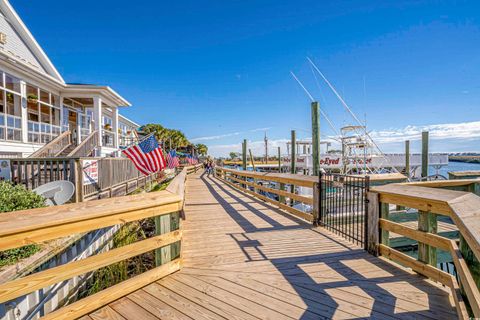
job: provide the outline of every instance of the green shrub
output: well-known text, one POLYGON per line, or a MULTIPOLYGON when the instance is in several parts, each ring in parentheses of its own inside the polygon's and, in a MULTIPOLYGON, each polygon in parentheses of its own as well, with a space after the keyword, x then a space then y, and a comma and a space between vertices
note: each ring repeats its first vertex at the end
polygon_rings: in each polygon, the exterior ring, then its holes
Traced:
MULTIPOLYGON (((28 190, 22 185, 14 185, 9 182, 0 181, 0 214, 3 212, 9 212, 21 210, 45 207, 45 199, 41 196, 33 192, 28 190)), ((4 251, 0 251, 0 267, 12 264, 37 252, 41 248, 37 245, 29 245, 22 247, 4 251)))
POLYGON ((45 207, 45 199, 41 196, 37 194, 32 191, 27 190, 23 185, 14 185, 9 182, 4 181, 0 181, 0 212, 8 212, 29 209, 45 207))

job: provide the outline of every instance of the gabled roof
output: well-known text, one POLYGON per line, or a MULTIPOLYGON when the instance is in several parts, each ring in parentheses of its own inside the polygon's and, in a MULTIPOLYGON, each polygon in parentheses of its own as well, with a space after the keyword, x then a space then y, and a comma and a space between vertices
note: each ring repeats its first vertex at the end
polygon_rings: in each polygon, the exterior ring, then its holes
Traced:
POLYGON ((28 29, 16 12, 7 0, 0 0, 0 12, 9 25, 7 26, 11 26, 16 33, 15 35, 10 35, 11 37, 18 36, 19 41, 18 45, 26 48, 28 51, 40 65, 40 68, 36 68, 22 60, 22 56, 17 56, 15 52, 11 51, 15 49, 8 50, 9 58, 17 61, 27 66, 35 72, 45 73, 62 84, 66 84, 64 80, 43 50, 28 29))

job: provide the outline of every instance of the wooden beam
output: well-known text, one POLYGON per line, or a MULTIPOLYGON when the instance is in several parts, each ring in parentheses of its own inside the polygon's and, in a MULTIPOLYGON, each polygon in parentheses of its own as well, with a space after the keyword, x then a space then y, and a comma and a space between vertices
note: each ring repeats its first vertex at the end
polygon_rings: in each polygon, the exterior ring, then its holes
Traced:
POLYGON ((379 243, 379 253, 384 256, 401 264, 431 279, 439 282, 442 284, 450 287, 451 283, 451 278, 453 276, 430 265, 426 264, 411 257, 401 252, 389 247, 379 243))
MULTIPOLYGON (((432 233, 433 234, 437 233, 438 228, 436 214, 431 212, 418 211, 418 230, 428 233, 432 233)), ((436 267, 437 263, 437 253, 436 248, 427 244, 423 243, 418 243, 418 260, 436 267)))
POLYGON ((311 110, 312 132, 312 149, 313 171, 313 175, 318 177, 320 166, 320 117, 319 119, 320 108, 319 103, 315 101, 311 103, 311 110))
POLYGON ((313 188, 314 183, 318 182, 319 176, 308 176, 300 175, 285 173, 277 174, 279 173, 268 173, 260 172, 244 171, 219 167, 217 167, 217 170, 232 173, 236 175, 254 178, 261 180, 264 180, 296 185, 297 186, 301 186, 313 188))
POLYGON ((182 263, 182 259, 177 259, 161 266, 143 273, 104 290, 61 308, 54 312, 48 314, 41 319, 43 320, 68 320, 78 318, 88 313, 96 310, 112 302, 170 274, 180 270, 182 263))
POLYGON ((255 164, 251 149, 249 149, 249 153, 252 166, 254 172, 255 170, 256 172, 255 168, 255 164))
MULTIPOLYGON (((320 212, 320 183, 316 183, 314 186, 313 191, 313 206, 312 215, 313 223, 316 227, 318 225, 320 212)), ((282 201, 279 202, 283 203, 282 201)))
POLYGON ((64 224, 59 224, 42 228, 37 228, 33 225, 29 230, 21 231, 17 233, 0 236, 0 250, 5 250, 19 247, 30 244, 36 244, 66 236, 98 229, 101 228, 157 216, 169 214, 181 210, 181 205, 179 201, 175 203, 169 204, 142 210, 137 210, 120 213, 113 215, 83 220, 76 222, 72 222, 64 224))
POLYGON ((279 146, 278 148, 278 172, 281 173, 281 167, 282 169, 281 160, 281 150, 279 146))
POLYGON ((450 251, 450 240, 444 237, 435 234, 422 231, 410 228, 398 223, 380 218, 379 222, 380 228, 403 236, 414 240, 428 245, 434 247, 436 247, 445 251, 450 251))
POLYGON ((479 289, 476 282, 469 269, 468 265, 454 240, 450 240, 450 244, 451 248, 450 252, 458 274, 460 279, 460 282, 465 293, 468 299, 468 301, 476 318, 480 318, 480 294, 479 289))
POLYGON ((242 166, 243 170, 247 170, 247 141, 248 140, 244 139, 242 145, 242 166))
POLYGON ((252 191, 245 189, 239 187, 239 186, 232 183, 226 180, 224 180, 224 182, 231 186, 244 192, 254 196, 267 202, 277 205, 278 207, 299 218, 312 222, 312 215, 296 209, 264 196, 257 194, 252 191))
POLYGON ((429 133, 427 132, 422 132, 422 160, 421 177, 427 177, 428 175, 428 160, 429 153, 429 133))
POLYGON ((372 192, 368 192, 367 195, 368 204, 367 217, 367 240, 366 238, 367 244, 367 251, 374 256, 378 256, 379 234, 379 222, 380 208, 379 197, 378 193, 372 192))
POLYGON ((296 134, 295 130, 292 130, 291 133, 291 171, 290 169, 291 174, 296 174, 296 134))
MULTIPOLYGON (((381 202, 379 206, 379 216, 381 219, 388 220, 389 218, 389 203, 387 203, 381 202)), ((390 240, 390 236, 388 231, 384 229, 381 229, 380 236, 380 243, 384 245, 389 246, 390 240)), ((378 201, 381 201, 381 197, 380 200, 378 201)))
POLYGON ((299 195, 297 194, 293 194, 289 192, 277 189, 275 189, 259 185, 255 183, 232 177, 230 177, 231 180, 244 184, 251 186, 257 189, 275 194, 280 195, 284 197, 288 197, 294 199, 298 201, 306 204, 313 205, 314 201, 312 197, 308 197, 299 195))
POLYGON ((76 261, 65 264, 4 283, 0 285, 0 303, 6 302, 29 293, 35 291, 71 278, 75 276, 81 275, 98 269, 127 259, 155 249, 159 247, 163 247, 182 239, 182 234, 179 230, 159 236, 157 236, 115 249, 76 261))
POLYGON ((407 140, 405 142, 405 173, 408 179, 410 179, 410 142, 411 141, 407 140))

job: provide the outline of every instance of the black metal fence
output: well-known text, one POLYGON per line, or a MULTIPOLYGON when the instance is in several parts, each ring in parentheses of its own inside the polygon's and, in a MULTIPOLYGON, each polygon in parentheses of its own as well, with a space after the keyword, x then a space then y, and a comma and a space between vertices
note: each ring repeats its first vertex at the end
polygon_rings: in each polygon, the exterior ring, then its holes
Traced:
POLYGON ((366 247, 367 221, 367 194, 369 187, 369 177, 336 174, 330 173, 320 173, 320 190, 319 205, 320 211, 318 224, 333 232, 338 234, 350 241, 365 248, 366 247))

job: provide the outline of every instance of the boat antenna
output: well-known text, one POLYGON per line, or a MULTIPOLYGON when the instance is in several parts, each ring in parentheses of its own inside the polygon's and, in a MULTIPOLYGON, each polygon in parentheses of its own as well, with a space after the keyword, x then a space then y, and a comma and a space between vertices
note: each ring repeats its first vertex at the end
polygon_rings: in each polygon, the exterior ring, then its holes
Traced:
MULTIPOLYGON (((294 71, 290 71, 290 72, 292 76, 297 82, 305 92, 311 100, 311 102, 314 102, 315 100, 313 97, 303 84, 296 76, 293 72, 294 71)), ((337 135, 341 135, 340 134, 323 110, 320 107, 320 112, 325 119, 326 119, 330 126, 337 135)))
MULTIPOLYGON (((363 127, 364 134, 367 136, 370 141, 382 156, 384 159, 388 161, 385 156, 385 155, 381 150, 377 144, 371 137, 367 130, 365 129, 367 128, 362 125, 362 123, 354 113, 335 88, 328 80, 311 59, 307 56, 307 59, 309 62, 319 74, 330 88, 337 97, 341 103, 350 114, 360 127, 363 127)), ((398 173, 399 172, 396 168, 392 166, 393 170, 398 173)))

